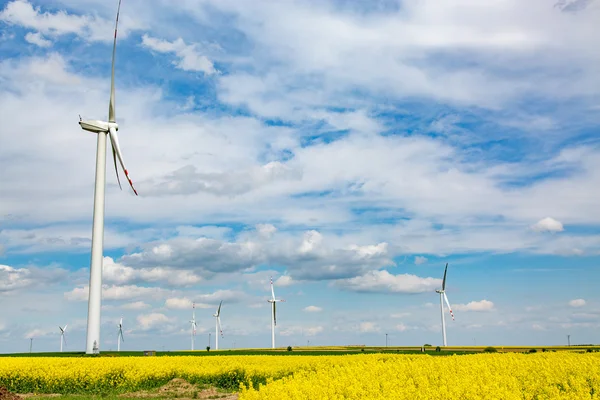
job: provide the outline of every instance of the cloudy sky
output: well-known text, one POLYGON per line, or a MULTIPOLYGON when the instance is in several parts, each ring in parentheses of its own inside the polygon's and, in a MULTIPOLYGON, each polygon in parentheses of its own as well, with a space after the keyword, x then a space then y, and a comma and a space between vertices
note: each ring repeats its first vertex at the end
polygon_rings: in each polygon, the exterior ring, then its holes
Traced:
MULTIPOLYGON (((449 263, 447 291, 456 319, 446 312, 449 345, 556 344, 598 342, 600 296, 592 283, 599 281, 600 241, 600 2, 591 0, 500 0, 483 2, 472 0, 254 0, 122 0, 116 64, 116 113, 122 150, 139 198, 125 184, 120 191, 110 157, 107 167, 105 244, 101 350, 116 348, 118 318, 124 316, 125 349, 187 349, 190 345, 191 302, 197 302, 198 344, 208 343, 217 303, 223 299, 221 348, 270 346, 269 276, 274 276, 276 295, 286 300, 278 309, 277 345, 385 344, 386 332, 391 345, 441 344, 439 288, 445 263, 449 263)), ((95 164, 96 136, 79 128, 77 117, 106 119, 110 84, 110 58, 117 0, 1 0, 0 5, 0 310, 0 352, 27 351, 32 336, 35 351, 59 349, 59 325, 67 324, 67 349, 83 351, 85 342, 95 164)))

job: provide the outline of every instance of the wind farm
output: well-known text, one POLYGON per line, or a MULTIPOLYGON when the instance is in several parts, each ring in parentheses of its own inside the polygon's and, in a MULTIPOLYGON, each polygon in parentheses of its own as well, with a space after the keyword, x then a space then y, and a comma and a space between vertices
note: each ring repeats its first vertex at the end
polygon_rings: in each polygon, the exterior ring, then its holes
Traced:
POLYGON ((281 400, 302 398, 369 399, 590 399, 600 394, 600 297, 594 287, 600 276, 600 171, 598 48, 600 8, 597 2, 580 0, 474 2, 372 1, 132 1, 6 0, 0 4, 0 106, 4 128, 0 130, 0 278, 0 400, 65 396, 70 400, 105 398, 281 400))

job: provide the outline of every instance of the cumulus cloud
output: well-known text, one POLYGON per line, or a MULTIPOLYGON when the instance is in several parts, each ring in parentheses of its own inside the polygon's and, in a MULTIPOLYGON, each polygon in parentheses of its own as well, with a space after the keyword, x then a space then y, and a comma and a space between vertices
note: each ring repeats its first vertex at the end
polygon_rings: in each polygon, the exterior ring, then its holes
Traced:
MULTIPOLYGON (((39 6, 35 8, 28 0, 15 0, 6 4, 5 8, 0 13, 0 21, 14 25, 18 25, 28 29, 32 29, 37 32, 27 34, 26 40, 39 46, 46 47, 51 46, 51 41, 45 39, 42 35, 55 38, 63 35, 74 34, 91 41, 112 41, 113 37, 110 33, 114 27, 114 21, 104 19, 94 15, 76 15, 63 10, 59 10, 55 12, 42 12, 39 6)), ((121 26, 120 33, 121 37, 127 36, 128 32, 134 25, 129 17, 124 16, 125 24, 121 26)))
POLYGON ((420 293, 432 291, 441 285, 441 279, 432 278, 430 277, 424 278, 409 274, 402 274, 394 275, 385 270, 373 271, 369 272, 364 275, 352 278, 339 280, 333 284, 345 290, 360 292, 416 293, 420 293))
POLYGON ((303 310, 307 312, 318 312, 322 311, 322 308, 317 306, 308 306, 303 309, 303 310))
POLYGON ((531 226, 531 229, 537 232, 560 232, 564 230, 562 223, 552 218, 549 217, 542 219, 535 224, 531 226))
POLYGON ((150 305, 142 301, 135 301, 137 302, 127 303, 121 306, 122 309, 131 310, 139 310, 143 309, 150 308, 150 305))
POLYGON ((401 323, 395 325, 394 329, 399 332, 404 332, 418 329, 417 327, 404 324, 405 323, 401 323))
POLYGON ((283 336, 301 335, 304 336, 314 336, 324 331, 323 326, 291 326, 285 328, 281 330, 280 334, 283 336))
POLYGON ((287 275, 283 275, 276 279, 276 280, 274 283, 275 286, 279 286, 284 287, 292 285, 297 282, 287 275))
POLYGON ((494 303, 490 301, 486 300, 482 300, 478 301, 472 301, 466 304, 457 304, 453 305, 453 308, 458 311, 476 311, 474 312, 490 311, 494 309, 494 303))
POLYGON ((46 285, 57 283, 67 275, 67 271, 59 268, 51 267, 42 268, 36 267, 20 268, 16 268, 6 265, 0 265, 0 293, 7 293, 17 291, 25 288, 32 287, 43 284, 46 285))
POLYGON ((236 303, 244 300, 247 296, 245 293, 231 290, 218 290, 212 293, 196 295, 192 298, 184 297, 176 297, 165 299, 165 307, 172 309, 191 309, 194 302, 196 308, 212 308, 217 305, 223 300, 223 306, 226 307, 228 303, 236 303))
POLYGON ((416 256, 414 261, 415 265, 419 265, 424 264, 429 260, 425 257, 421 256, 416 256))
POLYGON ((181 37, 171 42, 170 41, 154 38, 146 34, 142 35, 142 45, 154 51, 161 53, 173 53, 177 56, 178 60, 174 62, 177 67, 185 71, 200 71, 207 75, 211 75, 217 73, 213 63, 205 55, 199 54, 198 45, 194 44, 187 45, 181 37))
POLYGON ((380 327, 378 326, 373 322, 361 322, 359 325, 358 330, 363 333, 367 333, 378 332, 380 331, 380 327))
MULTIPOLYGON (((165 307, 171 309, 192 309, 194 303, 191 299, 187 298, 168 298, 165 302, 165 307)), ((212 308, 212 305, 207 304, 203 303, 195 303, 195 307, 201 309, 212 308)))
POLYGON ((171 323, 173 319, 161 313, 152 313, 148 314, 144 314, 137 316, 137 321, 141 329, 141 330, 145 331, 150 330, 156 328, 161 328, 165 325, 171 323))
POLYGON ((180 237, 168 241, 148 245, 140 252, 125 255, 118 261, 123 265, 139 268, 151 268, 157 265, 168 265, 172 268, 192 270, 199 276, 211 277, 218 273, 236 272, 263 264, 288 265, 287 274, 279 278, 277 282, 283 287, 298 281, 304 281, 353 277, 375 267, 394 265, 388 253, 388 245, 384 242, 373 245, 359 245, 355 244, 345 245, 327 242, 326 237, 316 230, 304 231, 301 241, 287 234, 274 233, 267 240, 261 232, 250 232, 239 237, 234 242, 201 237, 196 239, 188 237, 180 237))
POLYGON ((51 41, 46 39, 38 32, 34 33, 30 32, 25 35, 25 40, 30 43, 34 44, 40 47, 49 47, 53 44, 52 43, 51 41))
MULTIPOLYGON (((182 286, 190 286, 196 284, 202 280, 202 278, 187 270, 178 270, 166 267, 138 268, 137 269, 117 263, 110 257, 104 257, 103 268, 103 278, 108 282, 114 283, 122 285, 131 283, 150 282, 160 283, 165 285, 182 286)), ((156 254, 170 256, 170 248, 165 245, 154 247, 152 251, 156 254)))
MULTIPOLYGON (((159 299, 169 295, 171 291, 157 287, 144 287, 133 285, 126 285, 122 286, 114 285, 102 285, 102 300, 130 300, 138 298, 145 298, 159 299)), ((89 295, 89 288, 88 284, 83 286, 77 287, 69 292, 64 293, 65 298, 70 301, 88 301, 89 295)))
POLYGON ((569 306, 576 308, 582 307, 586 305, 586 301, 583 299, 576 299, 569 301, 569 306))

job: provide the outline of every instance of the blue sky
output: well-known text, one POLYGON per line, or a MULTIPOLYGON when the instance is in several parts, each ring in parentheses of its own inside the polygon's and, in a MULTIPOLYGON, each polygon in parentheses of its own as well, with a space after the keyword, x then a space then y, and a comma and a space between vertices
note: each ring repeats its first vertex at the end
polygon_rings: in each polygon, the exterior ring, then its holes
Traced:
MULTIPOLYGON (((118 318, 124 316, 125 349, 187 349, 190 345, 191 302, 197 302, 198 343, 208 343, 208 332, 214 332, 214 309, 223 299, 221 348, 270 346, 269 276, 273 276, 277 296, 287 300, 278 309, 277 345, 385 344, 386 332, 392 345, 441 344, 438 289, 446 261, 449 265, 447 292, 457 320, 447 319, 449 345, 547 345, 595 342, 600 324, 600 299, 592 284, 600 279, 600 188, 600 76, 596 70, 600 59, 600 5, 597 1, 503 0, 483 5, 474 1, 282 1, 184 0, 174 4, 151 0, 123 0, 116 63, 116 112, 124 159, 140 196, 119 189, 110 162, 107 169, 102 349, 116 348, 118 318)), ((85 342, 96 137, 79 129, 78 117, 106 119, 110 82, 110 59, 116 3, 96 0, 0 0, 0 106, 4 128, 0 129, 0 319, 0 352, 26 351, 33 336, 35 351, 59 349, 59 325, 67 324, 67 349, 83 351, 85 342)))

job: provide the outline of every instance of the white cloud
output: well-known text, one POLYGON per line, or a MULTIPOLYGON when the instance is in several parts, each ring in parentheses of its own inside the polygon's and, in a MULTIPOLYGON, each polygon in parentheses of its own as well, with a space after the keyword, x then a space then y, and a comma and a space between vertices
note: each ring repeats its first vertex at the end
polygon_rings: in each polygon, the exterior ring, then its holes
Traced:
POLYGON ((322 308, 317 306, 308 306, 303 309, 303 310, 309 312, 318 312, 322 311, 322 308))
POLYGON ((321 234, 318 231, 312 230, 304 233, 304 238, 300 247, 299 250, 300 253, 309 253, 316 249, 322 242, 323 238, 321 234))
POLYGON ((6 265, 0 265, 0 292, 6 292, 26 287, 34 283, 30 272, 28 269, 16 269, 6 265))
MULTIPOLYGON (((10 24, 18 25, 28 29, 37 30, 27 41, 44 47, 51 44, 47 39, 43 39, 40 35, 55 37, 70 34, 75 34, 88 40, 112 42, 113 37, 111 33, 114 28, 114 21, 101 18, 95 15, 78 15, 69 13, 63 9, 55 12, 44 12, 38 7, 34 8, 28 0, 15 0, 6 4, 5 8, 0 13, 0 20, 10 24)), ((139 28, 128 16, 124 16, 125 24, 121 24, 119 33, 122 37, 126 36, 131 28, 139 28)))
POLYGON ((560 232, 564 230, 562 223, 550 217, 545 217, 547 218, 542 219, 535 224, 531 227, 533 231, 540 232, 560 232))
POLYGON ((431 278, 422 278, 415 275, 405 274, 394 275, 385 270, 373 271, 361 276, 336 281, 335 285, 343 289, 358 292, 379 292, 402 293, 420 293, 434 290, 441 285, 441 279, 431 278))
POLYGON ((277 286, 286 287, 294 284, 297 282, 293 280, 290 276, 286 275, 283 275, 281 276, 275 280, 274 285, 277 286))
MULTIPOLYGON (((192 309, 194 302, 187 298, 168 298, 165 302, 165 307, 171 309, 192 309)), ((203 309, 212 308, 213 305, 202 303, 196 302, 195 305, 196 308, 203 309)))
POLYGON ((149 48, 154 51, 162 53, 173 53, 178 57, 178 61, 174 62, 177 67, 185 71, 200 71, 207 75, 211 75, 217 73, 212 62, 204 55, 200 54, 197 44, 186 45, 186 44, 181 37, 172 42, 151 37, 146 34, 142 35, 142 45, 149 48))
POLYGON ((545 331, 547 329, 544 325, 536 323, 535 323, 531 325, 531 329, 538 331, 545 331))
POLYGON ((0 293, 10 293, 17 292, 26 288, 36 287, 40 285, 47 287, 52 284, 58 283, 66 277, 68 271, 52 266, 48 266, 44 268, 36 267, 20 268, 16 268, 6 265, 0 264, 0 293))
MULTIPOLYGON (((153 282, 177 286, 190 286, 196 284, 203 279, 196 275, 191 271, 183 270, 178 270, 171 268, 160 267, 142 268, 137 269, 117 263, 110 257, 104 257, 103 268, 103 277, 107 282, 119 284, 123 284, 145 282, 153 282)), ((159 256, 171 256, 171 249, 166 245, 160 245, 151 250, 159 256)))
POLYGON ((30 32, 25 35, 25 40, 30 43, 34 44, 40 47, 49 47, 53 44, 52 43, 51 41, 46 39, 38 32, 34 33, 30 32))
POLYGON ((404 318, 409 316, 413 314, 409 312, 403 312, 401 313, 394 313, 389 316, 392 318, 404 318))
POLYGON ((583 299, 575 299, 570 301, 569 302, 569 306, 574 307, 576 308, 585 306, 586 305, 586 301, 583 299))
POLYGON ((408 325, 401 323, 396 325, 395 325, 394 329, 399 332, 405 332, 418 329, 417 327, 408 325))
POLYGON ((193 303, 190 299, 186 298, 168 298, 165 302, 165 306, 166 308, 175 309, 192 309, 193 303))
POLYGON ((421 256, 416 256, 414 261, 415 265, 420 265, 424 264, 429 260, 425 257, 421 256))
MULTIPOLYGON (((148 298, 157 299, 162 298, 168 295, 171 291, 157 287, 144 287, 133 285, 126 285, 122 286, 112 285, 102 285, 102 300, 130 300, 138 298, 148 298)), ((64 293, 65 298, 70 301, 88 301, 89 293, 89 285, 84 285, 74 289, 69 292, 64 293)))
POLYGON ((361 322, 359 325, 358 330, 363 333, 379 332, 380 331, 380 327, 375 324, 376 323, 370 322, 361 322))
POLYGON ((483 311, 490 311, 494 309, 494 303, 490 301, 486 300, 482 300, 478 301, 472 301, 466 304, 456 304, 452 307, 457 311, 474 311, 478 312, 483 311))
POLYGON ((299 335, 306 336, 315 336, 325 330, 322 326, 290 326, 285 328, 280 331, 281 336, 286 336, 299 335))
POLYGON ((277 230, 277 228, 271 224, 257 224, 256 227, 257 232, 262 236, 268 238, 272 236, 277 230))
POLYGON ((143 309, 150 308, 150 305, 142 301, 135 301, 137 302, 128 303, 121 306, 122 309, 131 310, 139 310, 143 309))
POLYGON ((140 326, 141 330, 149 330, 155 328, 164 328, 165 324, 170 324, 173 320, 173 319, 161 313, 152 313, 148 314, 143 314, 138 316, 137 321, 140 326))

